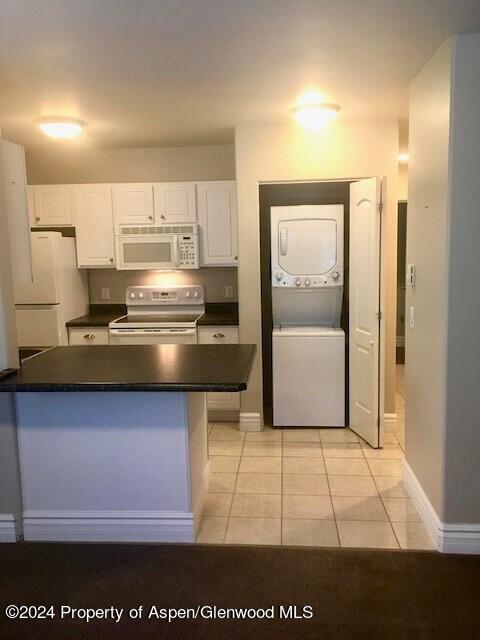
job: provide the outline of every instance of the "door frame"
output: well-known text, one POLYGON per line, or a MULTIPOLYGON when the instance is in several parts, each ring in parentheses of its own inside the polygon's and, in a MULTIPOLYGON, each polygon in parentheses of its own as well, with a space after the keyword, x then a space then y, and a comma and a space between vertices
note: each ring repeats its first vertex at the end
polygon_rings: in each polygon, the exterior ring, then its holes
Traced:
MULTIPOLYGON (((263 341, 267 340, 268 325, 266 328, 266 322, 271 321, 271 301, 270 303, 270 317, 266 317, 265 313, 269 306, 264 304, 265 291, 264 272, 266 268, 266 263, 270 264, 270 253, 267 260, 264 254, 265 250, 263 245, 270 246, 270 237, 266 243, 266 238, 262 238, 262 230, 266 222, 262 217, 262 205, 260 188, 265 185, 272 186, 276 185, 281 186, 308 184, 312 183, 324 185, 338 183, 350 184, 361 180, 375 177, 380 179, 380 186, 382 209, 380 213, 380 271, 379 308, 380 312, 379 325, 379 382, 378 386, 379 392, 379 415, 380 419, 379 438, 379 447, 383 447, 384 441, 383 437, 385 426, 385 389, 386 339, 386 303, 387 281, 387 245, 385 217, 388 207, 388 197, 386 177, 382 176, 368 176, 362 176, 327 179, 314 179, 278 180, 274 181, 264 180, 259 181, 258 186, 259 227, 260 237, 260 269, 262 306, 261 329, 263 341)), ((269 408, 265 400, 266 386, 264 375, 262 393, 262 399, 265 417, 268 424, 269 408)), ((265 349, 266 345, 262 345, 262 369, 271 369, 271 364, 263 362, 265 355, 272 349, 265 349)), ((345 218, 351 214, 349 210, 345 212, 345 218)), ((349 349, 345 355, 349 360, 349 349)), ((325 204, 334 204, 334 202, 325 202, 325 204)))

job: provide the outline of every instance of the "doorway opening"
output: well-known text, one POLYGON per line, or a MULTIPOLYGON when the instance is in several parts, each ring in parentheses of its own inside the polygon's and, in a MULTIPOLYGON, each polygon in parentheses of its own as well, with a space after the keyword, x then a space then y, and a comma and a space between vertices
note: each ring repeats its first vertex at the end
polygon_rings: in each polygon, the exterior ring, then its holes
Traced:
POLYGON ((399 201, 398 206, 397 245, 397 303, 396 326, 396 373, 395 404, 396 422, 394 431, 396 438, 403 450, 405 449, 405 407, 406 403, 405 388, 405 331, 407 314, 406 303, 406 277, 407 265, 406 261, 407 251, 407 213, 408 209, 406 201, 399 201))

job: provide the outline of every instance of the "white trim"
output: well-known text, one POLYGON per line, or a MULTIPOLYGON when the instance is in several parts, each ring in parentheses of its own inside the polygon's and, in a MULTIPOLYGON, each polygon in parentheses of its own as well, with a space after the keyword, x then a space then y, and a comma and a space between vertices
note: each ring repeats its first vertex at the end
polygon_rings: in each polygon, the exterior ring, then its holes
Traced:
POLYGON ((209 484, 210 484, 211 470, 210 460, 208 460, 206 465, 203 470, 202 485, 200 488, 194 504, 193 509, 195 529, 195 533, 198 531, 200 523, 201 518, 207 497, 209 484))
POLYGON ((98 542, 102 541, 121 542, 194 542, 195 538, 194 514, 189 512, 147 511, 27 511, 23 513, 24 539, 28 541, 36 540, 47 541, 87 541, 98 542))
POLYGON ((385 413, 383 417, 383 424, 385 431, 390 433, 395 431, 397 424, 398 417, 396 413, 385 413))
POLYGON ((16 542, 16 520, 14 514, 0 514, 0 543, 12 543, 16 542))
POLYGON ((407 461, 403 459, 403 479, 407 490, 416 507, 430 537, 438 551, 446 553, 471 554, 480 554, 480 523, 446 523, 442 522, 407 461))
POLYGON ((249 413, 245 413, 241 412, 239 418, 239 430, 242 432, 254 431, 257 432, 263 430, 263 419, 260 413, 256 412, 249 413))

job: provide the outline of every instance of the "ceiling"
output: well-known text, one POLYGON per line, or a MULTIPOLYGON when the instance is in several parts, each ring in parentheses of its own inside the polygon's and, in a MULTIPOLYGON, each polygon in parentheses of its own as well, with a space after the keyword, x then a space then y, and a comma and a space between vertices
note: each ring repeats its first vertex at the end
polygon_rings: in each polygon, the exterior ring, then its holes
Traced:
POLYGON ((26 145, 67 144, 48 141, 35 124, 40 117, 59 115, 76 117, 88 123, 83 134, 73 144, 109 147, 164 146, 231 142, 235 125, 286 121, 301 92, 314 87, 328 100, 342 105, 342 117, 406 117, 408 83, 447 36, 455 32, 480 31, 480 0, 41 0, 0 0, 0 125, 4 137, 26 145))

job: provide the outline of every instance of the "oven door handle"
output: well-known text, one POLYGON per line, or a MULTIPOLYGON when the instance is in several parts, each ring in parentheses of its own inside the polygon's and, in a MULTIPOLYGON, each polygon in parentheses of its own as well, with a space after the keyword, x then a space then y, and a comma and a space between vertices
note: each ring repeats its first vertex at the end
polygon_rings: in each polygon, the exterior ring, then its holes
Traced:
POLYGON ((110 335, 121 336, 145 336, 166 335, 177 336, 175 335, 188 336, 196 335, 196 328, 178 328, 174 330, 169 328, 149 330, 143 329, 136 329, 134 330, 126 328, 118 328, 110 327, 109 330, 110 335))

